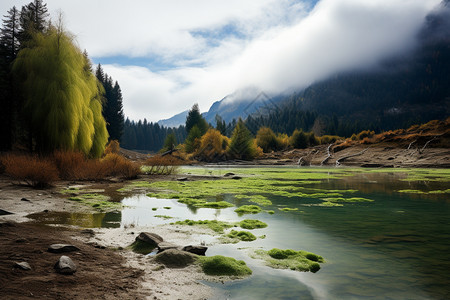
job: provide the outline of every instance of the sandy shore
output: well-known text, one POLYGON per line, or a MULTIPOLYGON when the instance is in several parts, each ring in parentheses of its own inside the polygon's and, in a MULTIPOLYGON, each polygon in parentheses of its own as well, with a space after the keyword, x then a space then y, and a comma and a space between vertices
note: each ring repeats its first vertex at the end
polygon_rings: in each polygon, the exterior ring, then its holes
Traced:
MULTIPOLYGON (((0 215, 0 241, 2 245, 0 253, 0 290, 2 290, 2 299, 54 298, 63 299, 92 299, 92 297, 106 299, 208 299, 212 294, 213 290, 199 281, 214 279, 203 274, 198 266, 194 265, 180 269, 170 269, 153 262, 152 257, 134 253, 126 247, 132 243, 140 232, 154 232, 162 236, 168 241, 179 245, 200 244, 201 235, 214 233, 206 229, 170 225, 108 229, 102 228, 87 231, 77 227, 45 226, 33 222, 25 216, 39 212, 89 212, 90 208, 73 201, 66 200, 57 192, 70 184, 62 182, 50 189, 40 190, 11 184, 7 178, 0 178, 0 209, 13 214, 0 215), (79 268, 74 275, 66 276, 57 274, 52 267, 57 258, 45 250, 52 243, 69 243, 77 246, 81 251, 72 255, 79 268), (13 266, 16 261, 27 261, 33 266, 31 271, 17 270, 13 266)), ((102 184, 106 190, 112 184, 102 184)), ((97 189, 99 184, 95 183, 97 189)))

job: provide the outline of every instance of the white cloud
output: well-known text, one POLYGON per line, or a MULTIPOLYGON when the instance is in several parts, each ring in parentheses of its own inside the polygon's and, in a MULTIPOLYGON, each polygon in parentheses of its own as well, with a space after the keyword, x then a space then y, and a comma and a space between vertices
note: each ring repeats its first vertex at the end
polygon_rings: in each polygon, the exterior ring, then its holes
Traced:
MULTIPOLYGON (((414 45, 415 34, 429 11, 439 4, 439 0, 321 0, 311 12, 303 1, 287 0, 235 0, 223 1, 203 0, 181 1, 134 0, 125 2, 119 0, 75 1, 47 0, 48 6, 53 15, 60 8, 64 13, 67 28, 75 34, 81 48, 86 49, 92 57, 116 56, 147 57, 151 60, 159 59, 161 65, 176 66, 162 71, 153 71, 143 66, 104 65, 105 71, 120 83, 124 97, 124 108, 126 115, 133 119, 144 119, 154 121, 169 117, 190 107, 197 101, 202 110, 207 110, 214 100, 218 100, 240 88, 248 86, 256 86, 269 93, 282 92, 288 89, 300 88, 337 72, 356 68, 372 66, 387 56, 404 51, 414 45), (226 24, 239 31, 236 35, 228 35, 221 31, 226 24)), ((0 8, 4 13, 14 5, 19 7, 30 1, 19 1, 5 0, 0 4, 0 8)))

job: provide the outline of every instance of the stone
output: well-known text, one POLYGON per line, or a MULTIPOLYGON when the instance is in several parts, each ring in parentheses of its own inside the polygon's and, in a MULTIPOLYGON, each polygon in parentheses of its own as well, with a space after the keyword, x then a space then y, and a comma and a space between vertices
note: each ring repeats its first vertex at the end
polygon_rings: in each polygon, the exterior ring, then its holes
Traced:
POLYGON ((0 216, 3 215, 8 215, 13 214, 13 213, 6 211, 2 209, 0 209, 0 216))
POLYGON ((229 173, 224 174, 224 177, 227 177, 235 175, 235 174, 231 172, 227 172, 229 173))
POLYGON ((68 252, 79 251, 80 249, 75 246, 68 244, 53 244, 49 246, 48 251, 48 252, 55 253, 64 253, 68 252))
POLYGON ((199 245, 189 245, 185 246, 180 250, 195 254, 203 256, 205 256, 206 250, 207 252, 208 247, 199 245))
POLYGON ((186 177, 181 177, 176 179, 178 181, 188 181, 188 178, 186 177))
POLYGON ((160 253, 167 250, 172 249, 178 249, 182 248, 178 245, 168 242, 162 242, 157 245, 158 249, 158 253, 160 253))
POLYGON ((238 180, 242 179, 242 177, 237 175, 235 175, 230 178, 234 180, 238 180))
POLYGON ((21 198, 21 201, 32 202, 26 198, 21 198))
POLYGON ((58 273, 68 275, 74 274, 77 270, 77 268, 74 262, 67 256, 61 256, 54 266, 54 268, 58 273))
POLYGON ((31 267, 29 263, 27 262, 15 262, 14 267, 17 268, 24 270, 31 270, 31 267))
POLYGON ((158 244, 164 241, 162 237, 154 233, 146 232, 141 232, 136 238, 136 240, 138 240, 151 244, 159 245, 158 244))
POLYGON ((188 252, 175 249, 169 249, 157 254, 154 259, 155 261, 164 265, 171 268, 183 268, 194 263, 198 257, 196 255, 188 252))

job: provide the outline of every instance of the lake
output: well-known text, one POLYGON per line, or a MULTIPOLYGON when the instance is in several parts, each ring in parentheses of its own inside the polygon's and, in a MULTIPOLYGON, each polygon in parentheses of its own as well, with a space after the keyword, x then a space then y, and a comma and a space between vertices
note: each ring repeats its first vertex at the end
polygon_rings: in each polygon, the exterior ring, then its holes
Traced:
MULTIPOLYGON (((87 218, 91 224, 81 224, 84 216, 62 215, 56 222, 70 223, 90 227, 114 227, 135 225, 140 226, 169 223, 186 219, 197 220, 215 220, 235 222, 245 219, 257 219, 269 224, 266 228, 250 230, 254 235, 260 237, 256 241, 212 245, 207 252, 208 256, 220 254, 244 260, 253 271, 253 275, 246 279, 224 283, 204 283, 215 288, 217 293, 214 299, 450 299, 450 172, 446 170, 396 169, 294 168, 215 168, 185 168, 180 171, 191 175, 214 176, 216 180, 207 180, 179 182, 162 182, 150 184, 149 188, 154 194, 139 194, 125 197, 122 201, 124 207, 121 212, 102 214, 87 218), (251 252, 256 249, 268 250, 272 248, 306 250, 322 256, 326 261, 316 273, 274 269, 265 265, 263 261, 252 258, 251 252), (177 200, 189 199, 189 194, 207 201, 225 201, 237 206, 252 204, 262 199, 270 200, 260 207, 264 210, 257 214, 239 215, 234 211, 235 207, 221 209, 201 208, 184 204, 177 200), (218 179, 231 172, 242 179, 218 179)), ((204 240, 207 244, 212 238, 205 236, 204 240)))

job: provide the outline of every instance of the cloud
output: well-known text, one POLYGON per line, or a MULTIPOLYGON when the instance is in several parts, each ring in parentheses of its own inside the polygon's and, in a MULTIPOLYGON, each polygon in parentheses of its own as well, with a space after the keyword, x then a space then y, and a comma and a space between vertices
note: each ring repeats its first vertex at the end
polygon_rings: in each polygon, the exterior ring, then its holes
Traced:
MULTIPOLYGON (((439 4, 440 0, 321 0, 314 6, 315 1, 288 0, 222 1, 205 0, 177 1, 136 0, 125 2, 118 0, 89 1, 47 0, 48 6, 53 15, 60 8, 64 13, 67 28, 76 35, 81 48, 86 49, 95 62, 107 61, 103 68, 114 80, 118 80, 123 92, 125 114, 134 120, 146 118, 153 121, 169 117, 190 107, 197 102, 202 110, 207 110, 212 103, 239 89, 252 86, 273 94, 301 88, 338 72, 360 68, 371 68, 388 56, 402 53, 414 47, 415 37, 427 14, 439 4), (139 61, 139 65, 124 65, 121 57, 129 57, 128 62, 139 61)), ((0 8, 5 12, 14 5, 19 6, 28 2, 7 0, 0 3, 0 8)))

